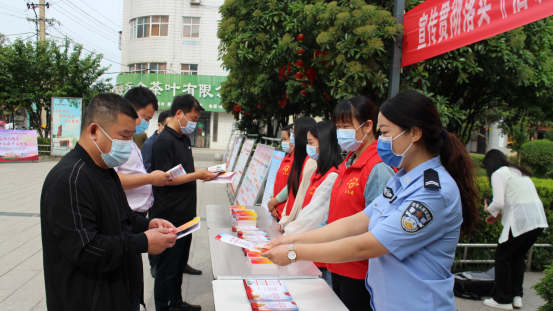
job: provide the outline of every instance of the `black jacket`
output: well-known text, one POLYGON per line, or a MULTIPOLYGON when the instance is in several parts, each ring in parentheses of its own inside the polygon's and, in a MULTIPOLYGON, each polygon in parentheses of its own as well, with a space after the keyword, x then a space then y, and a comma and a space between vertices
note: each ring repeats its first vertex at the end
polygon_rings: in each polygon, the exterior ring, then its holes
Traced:
POLYGON ((136 273, 142 274, 142 266, 137 267, 142 253, 147 251, 148 245, 147 237, 143 232, 148 229, 149 219, 132 212, 128 204, 118 176, 113 169, 105 170, 96 165, 84 149, 78 143, 73 151, 67 154, 49 173, 44 183, 41 199, 41 220, 45 282, 47 306, 49 311, 65 310, 70 311, 81 310, 122 311, 131 309, 129 277, 136 280, 136 273))

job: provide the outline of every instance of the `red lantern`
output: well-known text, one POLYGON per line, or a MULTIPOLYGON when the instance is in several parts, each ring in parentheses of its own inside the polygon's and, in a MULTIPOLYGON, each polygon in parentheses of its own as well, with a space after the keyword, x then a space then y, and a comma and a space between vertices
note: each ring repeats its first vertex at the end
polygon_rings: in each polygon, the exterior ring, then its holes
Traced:
POLYGON ((298 72, 293 76, 298 80, 299 80, 303 79, 305 75, 299 72, 298 72))
POLYGON ((302 56, 305 51, 302 47, 300 50, 299 50, 295 52, 300 56, 302 56))
POLYGON ((305 90, 302 90, 301 93, 302 96, 305 96, 309 93, 305 90))
POLYGON ((295 66, 299 68, 300 68, 304 67, 305 63, 301 60, 299 60, 295 62, 295 66))
POLYGON ((308 84, 309 83, 303 82, 300 84, 304 87, 306 87, 308 84))
POLYGON ((302 41, 306 38, 305 37, 303 34, 299 34, 296 38, 299 42, 304 42, 302 41))

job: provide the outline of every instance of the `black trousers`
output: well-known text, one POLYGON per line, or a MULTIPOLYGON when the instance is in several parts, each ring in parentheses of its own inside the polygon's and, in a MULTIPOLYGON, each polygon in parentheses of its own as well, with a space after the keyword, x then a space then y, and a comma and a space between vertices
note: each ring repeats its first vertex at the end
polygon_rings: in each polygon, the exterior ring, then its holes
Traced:
POLYGON ((496 291, 493 298, 497 303, 506 304, 512 303, 514 297, 518 296, 523 297, 523 287, 524 273, 526 269, 525 259, 528 251, 543 232, 543 228, 538 228, 525 233, 517 237, 513 237, 511 230, 509 233, 509 237, 507 241, 498 245, 495 257, 495 273, 496 291))
MULTIPOLYGON (((150 267, 155 267, 157 263, 158 255, 152 255, 148 254, 149 264, 150 262, 150 267)), ((141 213, 142 212, 136 212, 138 213, 145 217, 149 217, 146 215, 150 213, 149 212, 145 212, 141 213)), ((151 218, 150 216, 149 218, 151 218)))
POLYGON ((170 307, 177 308, 183 305, 182 293, 181 290, 184 270, 188 262, 192 238, 191 234, 177 240, 176 244, 171 248, 166 249, 165 251, 158 255, 158 261, 156 266, 156 270, 154 288, 154 296, 156 311, 169 311, 170 307))
POLYGON ((370 304, 371 296, 365 285, 365 280, 360 280, 351 278, 337 274, 332 273, 332 285, 333 289, 336 294, 350 311, 373 311, 370 304))

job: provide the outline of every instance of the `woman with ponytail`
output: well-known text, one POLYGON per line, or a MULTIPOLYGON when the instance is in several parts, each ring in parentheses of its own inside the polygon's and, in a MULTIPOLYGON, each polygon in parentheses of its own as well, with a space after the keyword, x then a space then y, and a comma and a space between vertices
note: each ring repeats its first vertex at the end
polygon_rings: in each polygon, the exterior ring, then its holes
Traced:
POLYGON ((378 119, 381 135, 378 140, 377 150, 383 162, 400 170, 388 183, 383 193, 367 206, 363 212, 341 219, 322 228, 296 235, 278 237, 265 246, 270 249, 263 254, 277 264, 286 265, 297 260, 337 263, 369 259, 369 267, 366 279, 366 287, 372 296, 370 306, 374 310, 404 310, 409 307, 423 310, 456 311, 453 293, 454 278, 450 272, 460 235, 469 235, 479 219, 476 204, 477 192, 473 183, 474 174, 472 163, 463 144, 445 129, 435 106, 429 98, 417 92, 403 92, 388 100, 382 105, 378 119))

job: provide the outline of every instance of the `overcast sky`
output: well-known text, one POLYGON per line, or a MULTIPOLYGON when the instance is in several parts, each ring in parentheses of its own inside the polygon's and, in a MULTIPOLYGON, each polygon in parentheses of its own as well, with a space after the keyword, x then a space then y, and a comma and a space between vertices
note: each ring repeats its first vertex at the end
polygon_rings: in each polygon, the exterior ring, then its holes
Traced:
MULTIPOLYGON (((112 85, 120 69, 119 31, 121 31, 123 0, 54 0, 45 2, 50 2, 50 8, 46 10, 46 19, 54 18, 57 22, 54 27, 47 26, 47 38, 54 37, 60 38, 69 37, 74 41, 82 44, 86 50, 95 51, 104 55, 102 66, 112 66, 108 71, 111 74, 106 74, 102 78, 112 77, 112 85)), ((18 36, 30 40, 36 40, 36 37, 30 37, 36 34, 36 27, 34 23, 26 20, 27 17, 35 19, 34 9, 27 9, 27 3, 38 3, 39 0, 28 1, 24 0, 0 0, 0 33, 6 34, 12 43, 18 36)), ((35 14, 39 15, 38 7, 35 14)))

